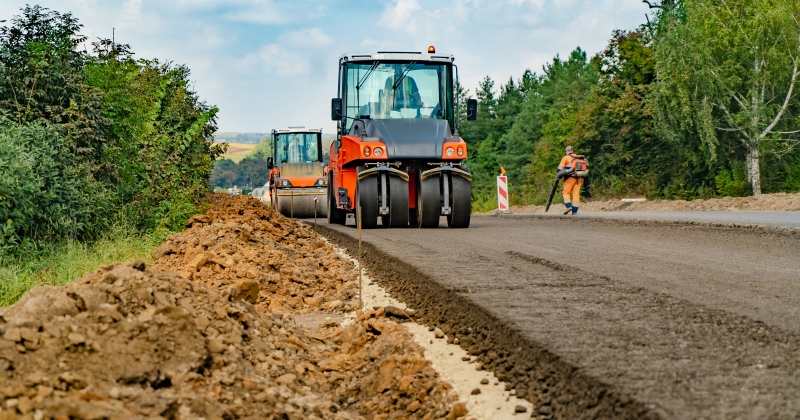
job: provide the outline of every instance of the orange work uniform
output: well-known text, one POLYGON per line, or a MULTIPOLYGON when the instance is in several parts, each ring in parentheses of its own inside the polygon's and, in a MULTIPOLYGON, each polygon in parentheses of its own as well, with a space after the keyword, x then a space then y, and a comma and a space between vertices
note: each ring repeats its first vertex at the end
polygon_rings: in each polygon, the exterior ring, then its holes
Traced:
MULTIPOLYGON (((582 177, 575 177, 571 176, 564 179, 562 193, 564 202, 568 208, 573 207, 577 207, 580 203, 580 191, 584 181, 582 177)), ((558 167, 559 170, 563 170, 567 167, 572 167, 572 161, 575 159, 570 155, 565 155, 562 159, 558 167)))

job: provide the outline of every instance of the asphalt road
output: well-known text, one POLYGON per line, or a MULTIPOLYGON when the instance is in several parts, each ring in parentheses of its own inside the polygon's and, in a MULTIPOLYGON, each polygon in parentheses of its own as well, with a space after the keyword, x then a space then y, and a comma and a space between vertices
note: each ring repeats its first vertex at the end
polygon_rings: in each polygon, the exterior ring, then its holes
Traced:
MULTIPOLYGON (((637 224, 588 217, 564 218, 542 217, 473 217, 472 227, 462 230, 378 229, 363 232, 363 237, 387 262, 372 261, 373 269, 385 272, 387 285, 418 281, 412 277, 424 277, 470 306, 474 305, 524 339, 536 363, 523 370, 502 363, 509 355, 503 338, 482 336, 501 353, 486 353, 486 346, 476 346, 466 319, 452 319, 457 309, 439 311, 434 319, 448 325, 449 333, 472 345, 471 351, 482 352, 486 368, 498 370, 538 407, 542 418, 563 417, 762 418, 796 418, 800 412, 800 234, 790 231, 683 225, 637 224), (632 403, 641 404, 640 411, 624 411, 632 403)), ((694 221, 796 226, 797 214, 769 213, 698 212, 694 221), (719 219, 719 215, 747 216, 751 218, 719 219)), ((357 231, 351 226, 330 226, 337 234, 328 236, 351 247, 357 231)), ((424 306, 430 297, 415 297, 408 287, 395 287, 401 297, 424 306)), ((525 353, 528 349, 516 343, 514 351, 525 353)), ((647 219, 632 211, 626 217, 647 219)), ((669 212, 679 221, 684 212, 669 212)), ((444 297, 436 304, 447 307, 444 297)))
MULTIPOLYGON (((726 224, 772 226, 794 227, 800 228, 800 212, 765 212, 743 211, 664 211, 652 212, 630 211, 616 211, 612 212, 589 212, 579 213, 580 217, 612 219, 666 220, 726 224)), ((555 216, 560 212, 553 212, 546 214, 520 214, 510 215, 510 217, 555 216)), ((561 206, 555 210, 562 210, 561 206)))

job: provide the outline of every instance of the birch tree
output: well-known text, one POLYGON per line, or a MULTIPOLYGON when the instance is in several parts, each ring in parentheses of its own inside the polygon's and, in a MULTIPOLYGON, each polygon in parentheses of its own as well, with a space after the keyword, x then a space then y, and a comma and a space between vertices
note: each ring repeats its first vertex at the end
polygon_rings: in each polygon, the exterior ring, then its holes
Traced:
POLYGON ((668 9, 660 9, 657 30, 656 48, 658 88, 656 98, 657 115, 668 136, 687 143, 699 138, 699 146, 712 164, 717 158, 717 148, 721 138, 732 139, 745 149, 748 182, 752 185, 752 195, 761 194, 760 156, 767 151, 779 154, 787 153, 800 144, 800 120, 796 116, 800 78, 800 2, 785 0, 685 0, 668 9))

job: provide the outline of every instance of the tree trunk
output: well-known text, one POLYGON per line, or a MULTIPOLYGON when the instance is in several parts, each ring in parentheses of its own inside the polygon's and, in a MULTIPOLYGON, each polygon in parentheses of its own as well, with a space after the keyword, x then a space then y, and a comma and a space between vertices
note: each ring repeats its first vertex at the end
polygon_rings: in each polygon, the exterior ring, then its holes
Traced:
POLYGON ((759 157, 759 148, 756 146, 748 145, 747 161, 748 179, 752 186, 752 192, 753 196, 758 196, 761 192, 759 157))

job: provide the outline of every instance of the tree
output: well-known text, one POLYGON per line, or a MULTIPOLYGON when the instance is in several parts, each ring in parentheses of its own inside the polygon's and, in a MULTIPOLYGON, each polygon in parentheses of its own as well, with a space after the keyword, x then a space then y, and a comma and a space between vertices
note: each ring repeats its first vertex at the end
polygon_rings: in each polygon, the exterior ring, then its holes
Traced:
POLYGON ((797 115, 798 107, 797 91, 800 72, 800 4, 795 1, 773 0, 758 1, 704 0, 685 0, 659 14, 655 47, 657 63, 658 87, 656 98, 657 116, 667 136, 676 141, 692 144, 698 138, 707 162, 716 162, 718 146, 728 141, 736 142, 745 149, 747 174, 754 196, 761 193, 761 157, 764 152, 787 154, 800 143, 797 115))

